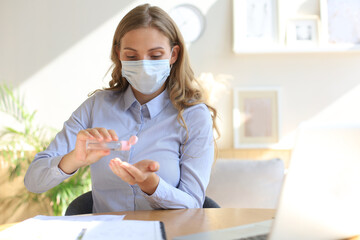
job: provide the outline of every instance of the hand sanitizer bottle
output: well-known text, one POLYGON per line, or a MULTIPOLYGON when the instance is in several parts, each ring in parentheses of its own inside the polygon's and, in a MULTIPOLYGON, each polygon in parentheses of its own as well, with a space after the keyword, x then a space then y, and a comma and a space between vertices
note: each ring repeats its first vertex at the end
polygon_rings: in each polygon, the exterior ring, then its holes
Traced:
POLYGON ((137 136, 134 135, 133 137, 132 135, 128 141, 112 141, 108 142, 102 141, 100 142, 96 140, 87 140, 86 145, 86 149, 89 150, 106 150, 108 149, 114 151, 129 151, 131 147, 131 146, 136 144, 138 140, 137 136))

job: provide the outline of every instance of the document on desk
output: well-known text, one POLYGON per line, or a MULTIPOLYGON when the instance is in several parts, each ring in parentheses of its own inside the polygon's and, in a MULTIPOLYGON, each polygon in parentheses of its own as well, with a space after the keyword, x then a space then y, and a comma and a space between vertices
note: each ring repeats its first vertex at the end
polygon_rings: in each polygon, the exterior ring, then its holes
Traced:
POLYGON ((66 240, 70 239, 77 240, 108 239, 134 239, 132 240, 143 239, 145 235, 147 240, 161 240, 166 239, 166 237, 162 223, 158 221, 123 220, 124 215, 102 215, 80 216, 44 216, 40 215, 33 218, 28 219, 0 232, 0 240, 16 240, 20 239, 35 240, 46 240, 50 239, 55 240, 66 240))

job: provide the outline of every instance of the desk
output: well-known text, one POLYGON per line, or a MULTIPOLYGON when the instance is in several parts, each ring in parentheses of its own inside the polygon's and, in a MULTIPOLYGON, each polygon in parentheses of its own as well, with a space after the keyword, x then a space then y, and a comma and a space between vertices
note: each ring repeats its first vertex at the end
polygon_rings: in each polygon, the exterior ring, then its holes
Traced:
POLYGON ((126 215, 125 220, 154 220, 161 221, 165 224, 165 228, 168 240, 172 239, 175 237, 185 235, 214 230, 226 228, 272 219, 275 214, 275 210, 269 209, 246 209, 224 208, 201 208, 199 209, 164 210, 133 211, 129 211, 112 213, 107 214, 113 214, 126 215))
MULTIPOLYGON (((172 239, 175 237, 185 235, 214 230, 228 228, 251 223, 272 219, 275 215, 275 210, 269 209, 245 209, 223 208, 207 208, 203 209, 192 209, 170 210, 159 210, 137 211, 130 211, 111 213, 103 213, 108 214, 126 215, 125 220, 152 220, 164 222, 168 240, 172 239)), ((0 226, 0 231, 12 226, 14 224, 5 224, 0 226)), ((355 237, 347 240, 360 240, 360 237, 355 237)))
MULTIPOLYGON (((269 209, 245 209, 223 208, 202 208, 200 209, 163 210, 130 211, 106 213, 107 214, 126 215, 124 219, 127 220, 144 220, 161 221, 165 224, 165 228, 168 240, 174 239, 174 237, 191 234, 237 226, 271 219, 275 214, 275 210, 269 209)), ((0 231, 5 229, 15 224, 5 224, 0 226, 0 231)))

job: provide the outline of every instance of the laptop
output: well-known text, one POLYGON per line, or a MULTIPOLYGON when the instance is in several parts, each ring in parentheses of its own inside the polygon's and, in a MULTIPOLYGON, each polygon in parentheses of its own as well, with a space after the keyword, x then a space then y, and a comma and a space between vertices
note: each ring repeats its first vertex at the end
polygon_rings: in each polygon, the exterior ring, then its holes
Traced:
POLYGON ((294 240, 320 240, 343 239, 355 236, 360 234, 360 125, 350 124, 336 124, 320 125, 305 123, 300 125, 292 155, 289 169, 286 175, 276 211, 275 219, 263 222, 225 229, 190 235, 176 238, 176 240, 203 239, 239 239, 294 240), (263 235, 257 239, 255 235, 263 235))

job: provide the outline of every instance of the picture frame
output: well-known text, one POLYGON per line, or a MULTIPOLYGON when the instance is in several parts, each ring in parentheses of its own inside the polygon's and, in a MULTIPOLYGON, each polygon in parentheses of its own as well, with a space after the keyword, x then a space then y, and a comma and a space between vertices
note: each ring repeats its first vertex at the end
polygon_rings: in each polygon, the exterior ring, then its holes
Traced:
POLYGON ((269 87, 265 88, 234 88, 233 107, 234 105, 233 114, 234 144, 234 148, 270 148, 278 143, 280 138, 280 88, 274 87, 269 87))
POLYGON ((286 27, 286 45, 290 47, 314 47, 318 46, 319 42, 319 35, 320 31, 319 22, 319 16, 302 16, 296 18, 288 19, 286 27))
POLYGON ((322 44, 327 45, 342 47, 347 47, 351 48, 354 47, 359 48, 360 44, 360 2, 357 0, 344 0, 340 1, 336 0, 320 0, 320 7, 321 25, 323 33, 322 36, 322 44))
POLYGON ((278 5, 277 0, 233 0, 233 31, 234 35, 233 50, 236 52, 247 51, 250 49, 259 49, 270 48, 278 43, 278 5))

